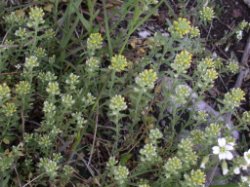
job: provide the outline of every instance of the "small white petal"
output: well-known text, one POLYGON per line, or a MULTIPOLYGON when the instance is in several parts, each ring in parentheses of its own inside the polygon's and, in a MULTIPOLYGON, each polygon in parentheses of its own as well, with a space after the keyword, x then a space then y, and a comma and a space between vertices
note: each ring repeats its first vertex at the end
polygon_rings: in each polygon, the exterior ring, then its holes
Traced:
POLYGON ((226 159, 227 158, 227 154, 225 153, 220 153, 219 155, 219 159, 222 160, 226 159))
POLYGON ((205 164, 203 163, 201 163, 200 168, 205 169, 205 164))
POLYGON ((227 168, 223 168, 225 169, 222 169, 223 175, 227 175, 229 170, 227 168))
POLYGON ((220 147, 224 147, 226 144, 226 139, 224 138, 219 138, 218 140, 218 144, 220 147))
POLYGON ((250 164, 250 149, 246 152, 244 152, 244 158, 248 165, 250 164))
POLYGON ((248 178, 245 176, 241 176, 242 183, 243 182, 247 182, 248 178))
POLYGON ((229 144, 225 145, 226 150, 230 151, 235 149, 233 147, 233 146, 229 144))
POLYGON ((244 171, 245 169, 245 172, 248 168, 249 167, 245 164, 240 166, 244 171))
POLYGON ((228 160, 232 160, 233 158, 233 154, 232 153, 228 151, 227 153, 226 151, 226 159, 228 160))
POLYGON ((213 150, 213 154, 219 154, 220 152, 220 148, 217 146, 215 146, 211 149, 213 150))
POLYGON ((240 169, 241 168, 238 167, 234 168, 234 174, 238 175, 239 173, 240 175, 240 169))

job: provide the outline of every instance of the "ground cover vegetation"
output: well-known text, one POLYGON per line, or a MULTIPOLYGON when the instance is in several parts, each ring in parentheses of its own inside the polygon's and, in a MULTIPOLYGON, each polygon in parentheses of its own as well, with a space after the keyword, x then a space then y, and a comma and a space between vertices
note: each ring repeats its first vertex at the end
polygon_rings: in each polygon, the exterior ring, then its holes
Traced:
MULTIPOLYGON (((246 187, 250 185, 249 170, 250 162, 249 135, 250 113, 248 81, 249 80, 248 59, 250 52, 250 40, 247 41, 250 25, 247 19, 243 19, 239 12, 233 12, 238 19, 228 29, 215 31, 226 12, 223 1, 206 0, 70 0, 1 0, 0 5, 0 187, 64 186, 123 187, 131 186, 146 187, 174 187, 235 186, 246 187), (159 23, 164 32, 154 29, 153 34, 140 28, 150 26, 151 23, 159 23), (244 44, 240 53, 232 48, 235 44, 244 44)), ((235 1, 247 9, 243 2, 235 1)))

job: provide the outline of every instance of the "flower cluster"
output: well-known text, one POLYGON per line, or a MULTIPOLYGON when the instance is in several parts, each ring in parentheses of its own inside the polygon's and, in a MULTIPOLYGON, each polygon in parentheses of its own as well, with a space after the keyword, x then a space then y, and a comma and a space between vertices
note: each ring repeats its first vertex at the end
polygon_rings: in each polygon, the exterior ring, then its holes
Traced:
POLYGON ((233 88, 230 92, 226 93, 223 101, 224 107, 227 110, 232 110, 236 107, 239 107, 241 103, 241 102, 245 100, 245 95, 244 91, 243 91, 239 88, 233 88))
POLYGON ((154 145, 150 143, 149 144, 145 144, 143 148, 140 151, 140 156, 141 154, 140 158, 142 162, 148 163, 157 162, 158 159, 159 161, 159 157, 157 151, 157 147, 154 145))
POLYGON ((10 102, 6 103, 6 104, 2 106, 2 108, 1 112, 3 112, 6 117, 10 117, 14 115, 17 109, 17 106, 13 103, 8 103, 10 102))
POLYGON ((53 96, 61 94, 60 93, 60 91, 58 82, 49 82, 47 87, 46 90, 48 93, 49 94, 53 96))
POLYGON ((194 116, 194 119, 198 121, 199 122, 203 122, 207 121, 208 115, 208 113, 206 111, 200 110, 196 113, 198 114, 194 116))
POLYGON ((8 100, 10 98, 11 94, 10 95, 10 90, 9 86, 5 83, 1 84, 0 85, 0 102, 1 104, 8 100))
POLYGON ((20 25, 22 25, 25 21, 24 14, 25 16, 24 11, 23 11, 17 10, 19 11, 14 11, 9 14, 10 15, 4 16, 5 23, 10 26, 11 25, 15 26, 20 25))
POLYGON ((99 69, 100 64, 100 60, 94 57, 89 58, 86 62, 86 71, 90 72, 94 72, 99 69))
POLYGON ((191 25, 190 21, 185 18, 177 18, 179 19, 173 22, 173 26, 169 27, 171 28, 169 29, 172 35, 178 37, 182 38, 184 36, 188 34, 191 30, 191 25))
POLYGON ((72 73, 68 76, 68 77, 65 82, 68 86, 69 84, 69 88, 72 90, 75 90, 76 89, 76 85, 80 82, 79 80, 79 76, 72 73))
POLYGON ((94 97, 90 92, 88 93, 87 94, 87 95, 82 97, 82 100, 86 107, 94 104, 94 103, 96 99, 96 97, 94 97))
POLYGON ((146 144, 144 146, 140 151, 140 157, 141 161, 145 163, 152 164, 157 162, 161 160, 157 152, 157 141, 163 137, 163 136, 160 130, 156 128, 155 129, 151 129, 149 135, 149 142, 146 144))
POLYGON ((120 185, 123 185, 127 180, 129 173, 129 171, 126 166, 122 166, 120 165, 116 166, 117 162, 114 157, 110 157, 108 163, 107 162, 107 167, 111 173, 111 174, 116 182, 120 185))
POLYGON ((210 58, 205 58, 198 64, 197 69, 198 74, 200 78, 197 84, 198 84, 199 87, 204 90, 211 87, 214 83, 215 79, 217 79, 218 75, 218 72, 216 71, 215 62, 210 58))
POLYGON ((38 59, 36 56, 29 56, 31 57, 27 57, 25 60, 25 62, 24 66, 28 71, 32 71, 33 69, 34 68, 39 66, 38 59))
POLYGON ((245 111, 244 113, 243 111, 242 119, 243 123, 250 124, 250 111, 245 111))
POLYGON ((198 144, 203 145, 201 144, 205 144, 209 146, 214 144, 218 137, 220 133, 221 129, 221 125, 214 123, 212 123, 206 127, 204 132, 200 130, 196 129, 192 131, 191 132, 191 137, 193 142, 198 145, 198 144))
POLYGON ((227 68, 229 71, 229 72, 234 74, 238 73, 240 68, 238 62, 234 60, 230 60, 228 64, 227 63, 227 68))
POLYGON ((157 80, 157 76, 156 72, 155 72, 151 69, 147 69, 145 70, 138 75, 135 79, 135 81, 138 86, 138 88, 136 88, 136 91, 140 91, 145 92, 148 90, 153 89, 155 81, 157 80))
POLYGON ((164 167, 164 172, 165 176, 167 179, 172 177, 177 176, 182 168, 182 164, 181 160, 177 157, 172 157, 174 158, 169 158, 167 162, 164 164, 163 169, 164 167))
POLYGON ((59 167, 56 161, 46 158, 41 158, 39 164, 39 168, 43 171, 52 179, 53 179, 57 176, 59 167))
POLYGON ((40 72, 38 76, 38 77, 43 83, 48 82, 52 82, 57 80, 57 76, 53 73, 49 71, 47 72, 40 72))
POLYGON ((64 94, 63 96, 62 94, 61 100, 62 98, 62 103, 65 108, 69 109, 74 105, 75 101, 73 98, 73 96, 68 94, 64 94))
POLYGON ((55 113, 56 109, 56 106, 52 103, 48 101, 45 101, 43 107, 43 111, 45 114, 46 115, 52 114, 55 113))
POLYGON ((195 27, 191 26, 191 24, 189 20, 185 18, 179 17, 178 19, 174 21, 172 26, 170 26, 169 30, 172 36, 178 38, 182 38, 187 35, 189 34, 191 38, 197 37, 200 36, 200 32, 198 28, 199 27, 195 27))
POLYGON ((214 17, 214 10, 210 7, 207 6, 203 7, 203 8, 200 12, 200 17, 203 22, 208 23, 206 22, 211 22, 214 17))
POLYGON ((112 57, 111 62, 110 69, 112 69, 116 72, 121 72, 125 70, 128 65, 127 59, 122 55, 116 55, 112 57))
POLYGON ((171 64, 171 66, 177 73, 177 77, 179 74, 186 73, 187 69, 190 68, 192 59, 192 53, 191 55, 188 51, 184 50, 182 51, 178 54, 177 54, 175 58, 174 63, 171 64))
POLYGON ((16 86, 16 93, 20 95, 20 96, 24 96, 30 93, 31 91, 31 84, 29 82, 25 81, 20 81, 16 86))
POLYGON ((149 135, 149 141, 153 144, 157 144, 157 141, 163 137, 163 135, 161 131, 157 128, 153 128, 155 129, 151 129, 149 135))
POLYGON ((200 31, 198 27, 191 27, 190 34, 191 39, 192 38, 199 37, 200 35, 200 31))
POLYGON ((190 187, 200 187, 204 186, 206 179, 205 173, 199 169, 197 170, 192 170, 190 174, 188 175, 184 175, 185 180, 184 182, 185 186, 190 187))
POLYGON ((125 101, 124 97, 123 97, 120 95, 114 95, 116 96, 112 97, 110 102, 109 107, 110 108, 112 112, 111 114, 113 115, 117 115, 122 111, 127 109, 127 105, 125 101))
POLYGON ((87 46, 88 50, 93 51, 97 50, 95 49, 100 49, 102 47, 103 39, 102 35, 99 33, 91 33, 88 39, 87 40, 87 46))
POLYGON ((178 145, 178 149, 177 156, 182 159, 182 168, 187 169, 191 168, 190 167, 195 165, 197 161, 198 157, 195 151, 193 151, 193 148, 194 144, 192 143, 192 139, 188 138, 182 140, 181 141, 178 145))
POLYGON ((173 94, 171 96, 172 102, 176 105, 182 105, 186 104, 191 93, 191 88, 189 86, 185 85, 177 85, 175 89, 173 94))
POLYGON ((37 47, 34 52, 34 54, 38 59, 42 59, 42 58, 46 57, 46 53, 45 49, 41 47, 37 47))
POLYGON ((43 9, 42 9, 38 7, 32 7, 30 10, 29 15, 29 19, 27 25, 27 26, 33 28, 31 27, 35 28, 39 26, 39 25, 44 23, 46 21, 43 18, 45 14, 44 13, 43 9))

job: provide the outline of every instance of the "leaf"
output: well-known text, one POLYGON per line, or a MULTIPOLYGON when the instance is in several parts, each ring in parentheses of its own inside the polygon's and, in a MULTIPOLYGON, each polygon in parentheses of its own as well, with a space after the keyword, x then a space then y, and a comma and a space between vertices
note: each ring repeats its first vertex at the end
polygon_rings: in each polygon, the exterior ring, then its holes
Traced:
POLYGON ((214 185, 210 187, 237 187, 239 185, 237 184, 226 184, 224 185, 214 185))
POLYGON ((10 145, 10 140, 9 139, 5 137, 4 139, 3 137, 3 142, 8 145, 9 143, 10 145))
POLYGON ((52 4, 48 3, 50 4, 45 5, 43 9, 48 12, 52 12, 53 6, 53 4, 52 4))
POLYGON ((126 165, 126 164, 128 161, 132 156, 132 154, 128 153, 124 153, 126 154, 121 155, 120 162, 122 165, 126 165))

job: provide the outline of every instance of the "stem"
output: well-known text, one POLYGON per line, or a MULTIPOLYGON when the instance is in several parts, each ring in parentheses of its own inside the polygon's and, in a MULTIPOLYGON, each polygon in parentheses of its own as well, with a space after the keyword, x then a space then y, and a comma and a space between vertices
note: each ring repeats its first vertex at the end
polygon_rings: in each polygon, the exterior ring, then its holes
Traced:
POLYGON ((112 91, 114 84, 115 76, 115 72, 116 71, 112 70, 111 77, 111 82, 109 90, 109 95, 111 95, 111 91, 112 91))
POLYGON ((103 3, 104 17, 105 31, 108 43, 109 52, 109 56, 112 57, 113 55, 113 50, 111 41, 110 32, 108 21, 107 11, 105 7, 106 3, 106 1, 104 0, 103 3))
POLYGON ((115 117, 116 132, 115 145, 113 151, 114 153, 118 148, 118 144, 120 136, 120 130, 119 119, 120 117, 118 113, 115 117))
MULTIPOLYGON (((140 91, 137 99, 135 110, 133 119, 135 119, 137 123, 136 117, 139 109, 138 110, 139 106, 143 93, 144 92, 140 91)), ((135 123, 134 122, 134 124, 135 124, 135 123)))

